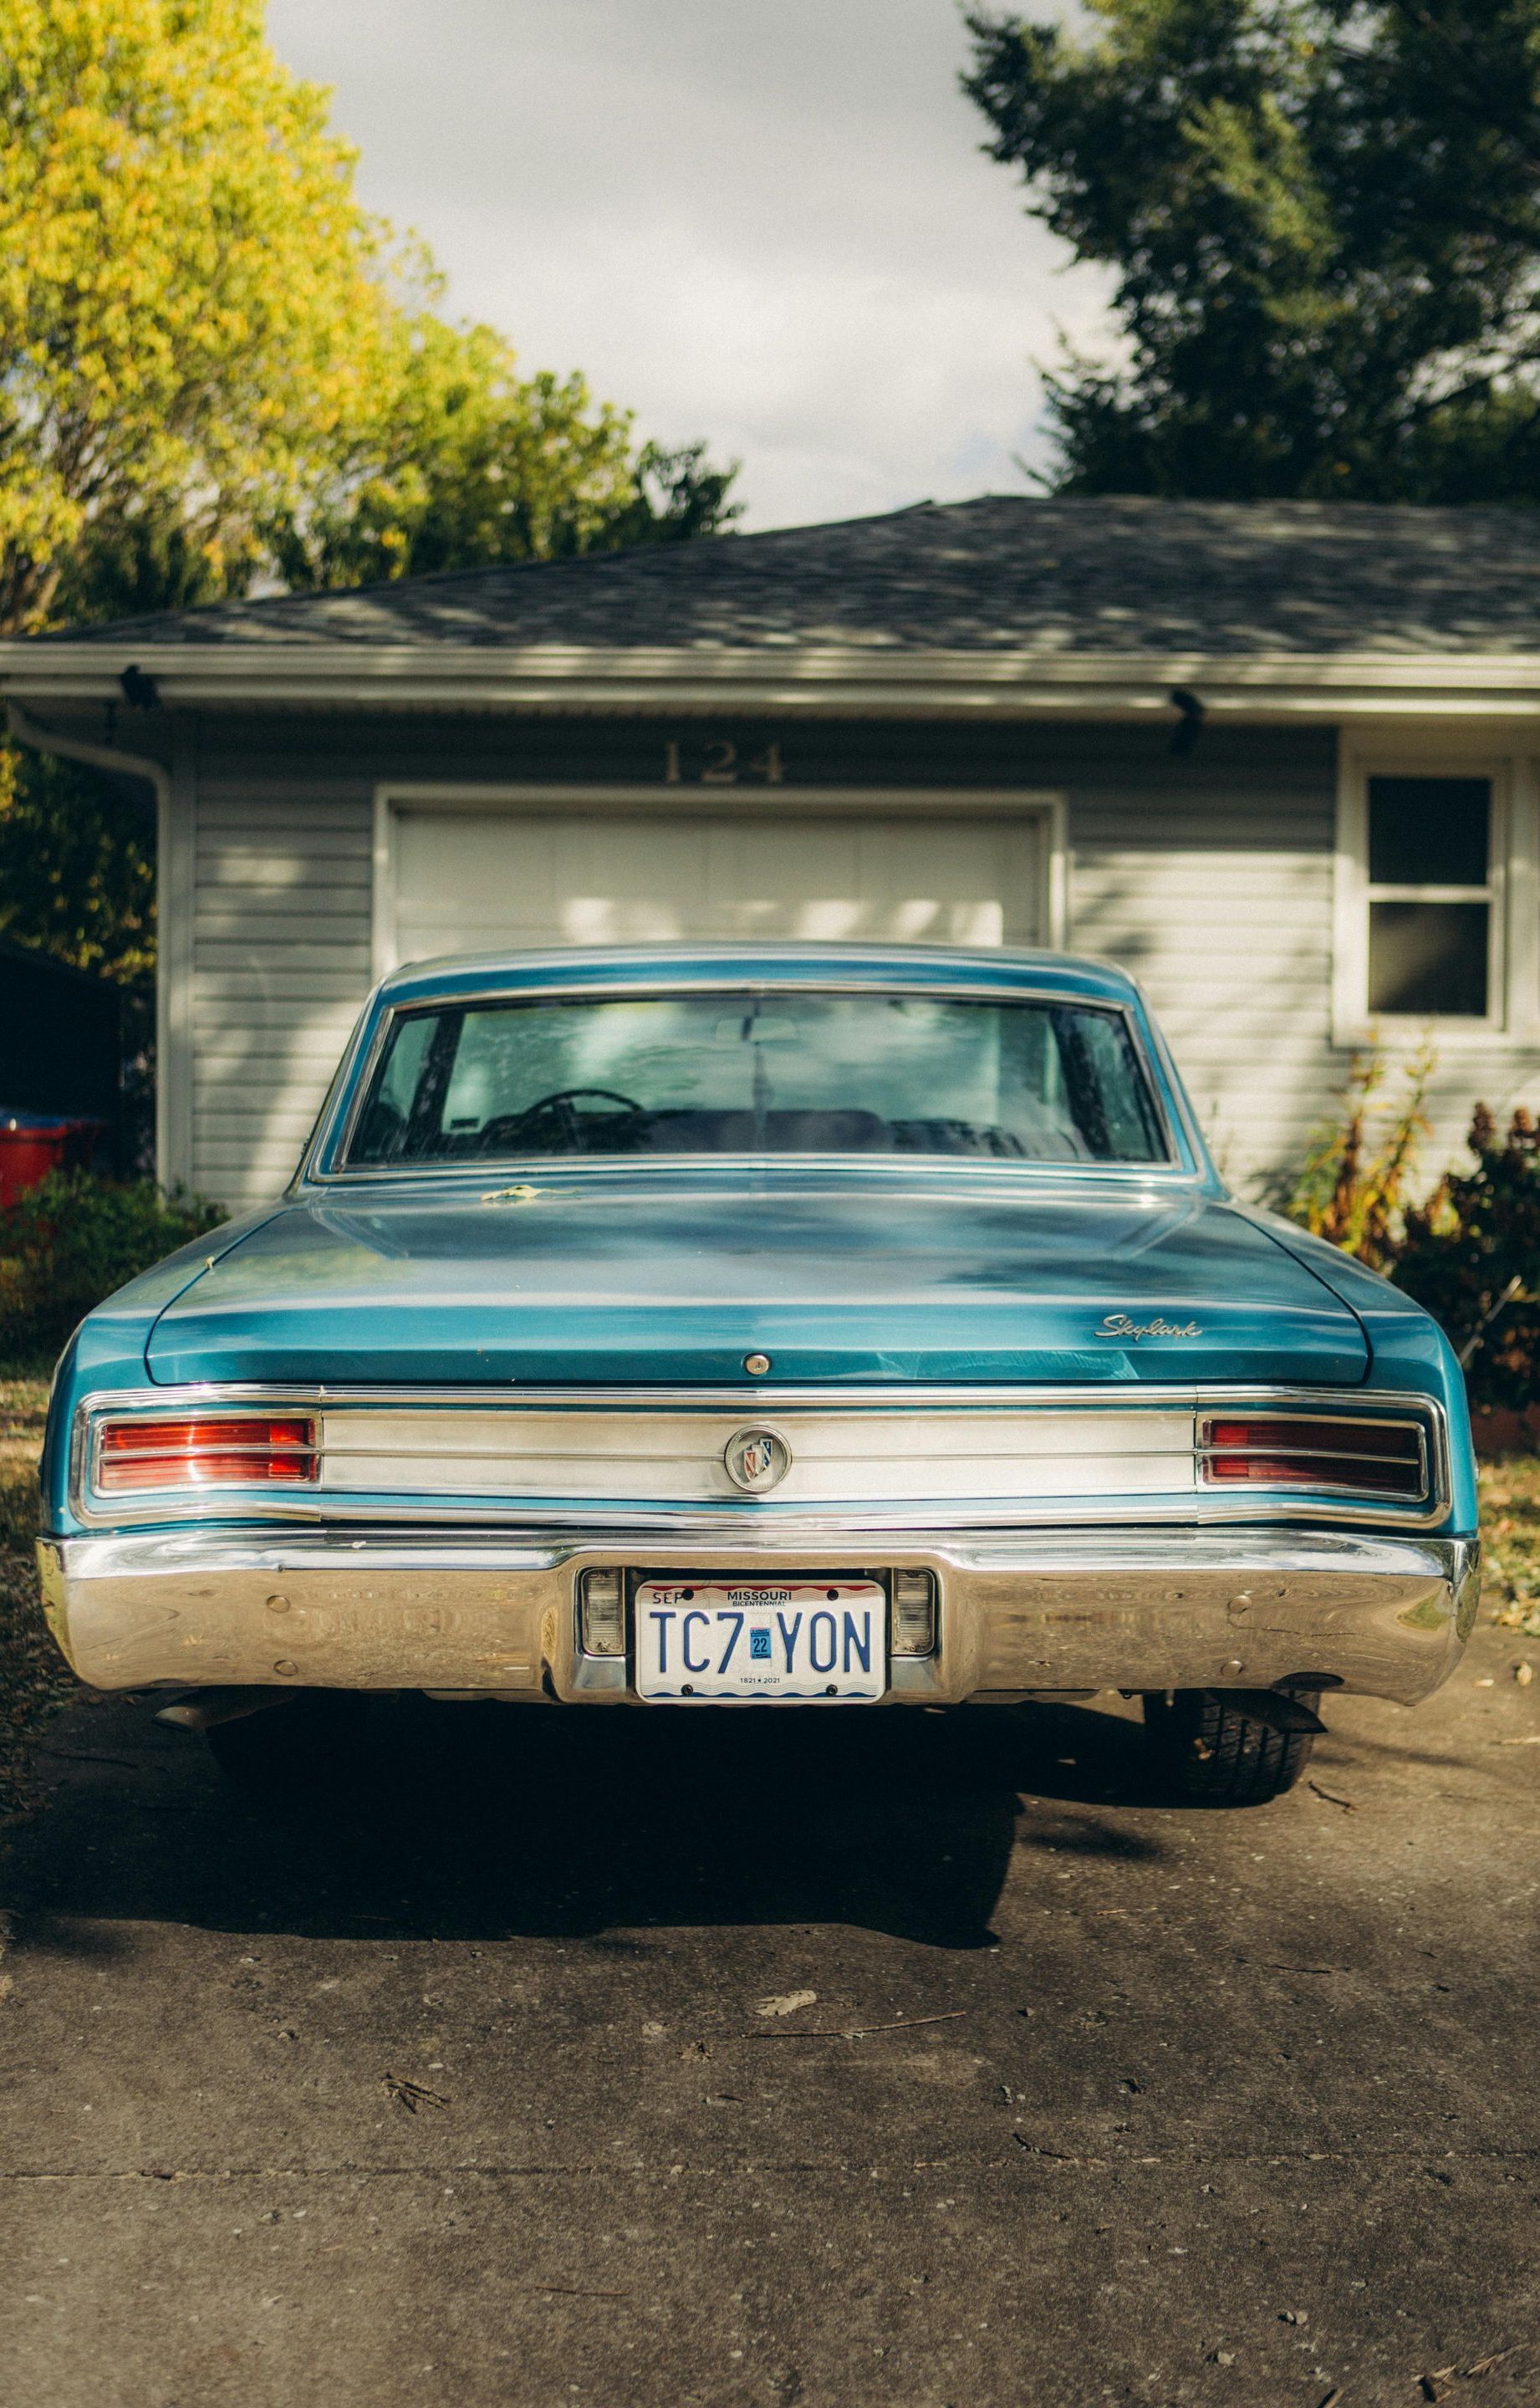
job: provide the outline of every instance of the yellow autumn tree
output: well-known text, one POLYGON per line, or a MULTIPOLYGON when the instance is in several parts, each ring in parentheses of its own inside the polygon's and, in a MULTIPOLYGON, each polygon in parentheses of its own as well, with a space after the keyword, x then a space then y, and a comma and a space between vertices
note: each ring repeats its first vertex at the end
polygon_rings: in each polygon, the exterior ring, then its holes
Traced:
MULTIPOLYGON (((580 375, 521 377, 511 347, 494 329, 449 323, 433 264, 357 202, 354 150, 328 126, 328 93, 290 75, 266 46, 263 0, 0 0, 0 636, 189 604, 248 589, 258 575, 305 588, 711 533, 738 514, 726 498, 734 470, 714 468, 699 445, 635 448, 629 414, 593 402, 580 375)), ((93 772, 40 764, 0 744, 0 932, 124 978, 140 973, 153 955, 150 835, 93 772)))
POLYGON ((511 348, 492 328, 446 323, 433 265, 363 209, 354 194, 355 152, 329 128, 327 93, 291 76, 266 46, 263 0, 0 0, 0 634, 191 601, 245 587, 259 568, 303 586, 710 531, 736 514, 725 503, 732 472, 712 469, 697 445, 676 453, 634 450, 629 415, 593 403, 581 376, 520 378, 511 348))
POLYGON ((259 545, 262 523, 293 503, 377 401, 392 327, 385 234, 353 196, 353 152, 328 129, 325 93, 289 76, 264 44, 262 0, 0 0, 0 628, 21 632, 47 623, 83 543, 134 523, 175 525, 218 583, 232 581, 259 545))
POLYGON ((389 371, 378 388, 378 405, 335 449, 328 471, 274 532, 275 565, 290 586, 341 585, 497 561, 560 557, 611 543, 635 505, 648 454, 633 459, 630 415, 607 405, 595 406, 582 375, 519 377, 511 346, 486 325, 455 326, 425 308, 398 317, 389 345, 389 371))
POLYGON ((501 562, 549 559, 644 542, 675 541, 724 530, 741 512, 729 496, 737 466, 715 466, 700 440, 671 451, 650 442, 634 450, 632 414, 594 399, 581 373, 519 375, 513 348, 490 325, 448 323, 427 304, 442 296, 442 281, 424 258, 413 267, 419 303, 395 314, 388 332, 375 405, 335 447, 327 470, 268 531, 272 566, 289 588, 334 587, 501 562))

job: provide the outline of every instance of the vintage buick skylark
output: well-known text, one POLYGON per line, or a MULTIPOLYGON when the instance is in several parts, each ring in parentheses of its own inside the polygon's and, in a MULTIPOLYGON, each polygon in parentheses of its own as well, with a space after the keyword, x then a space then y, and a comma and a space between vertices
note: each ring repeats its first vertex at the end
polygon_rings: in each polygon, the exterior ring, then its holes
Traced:
POLYGON ((1475 1611, 1478 1555, 1474 1468, 1461 1372, 1440 1330, 1414 1303, 1336 1251, 1226 1193, 1138 988, 1115 968, 1064 956, 890 947, 741 944, 455 959, 400 971, 373 995, 286 1196, 177 1254, 90 1315, 59 1366, 46 1445, 43 1577, 52 1627, 76 1670, 99 1688, 157 1691, 233 1765, 257 1761, 285 1694, 385 1692, 595 1707, 946 1706, 1113 1691, 1141 1697, 1150 1748, 1174 1795, 1239 1803, 1273 1797, 1297 1776, 1330 1691, 1419 1700, 1450 1672, 1475 1611))

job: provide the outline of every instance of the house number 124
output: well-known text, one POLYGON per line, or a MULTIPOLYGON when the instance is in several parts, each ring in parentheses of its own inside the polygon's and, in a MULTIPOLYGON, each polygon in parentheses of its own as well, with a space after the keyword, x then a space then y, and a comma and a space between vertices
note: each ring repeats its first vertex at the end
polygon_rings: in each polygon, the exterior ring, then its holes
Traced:
POLYGON ((734 743, 720 739, 705 745, 698 763, 693 753, 688 767, 683 759, 680 740, 671 739, 665 743, 664 783, 698 782, 708 785, 734 785, 743 779, 773 784, 784 781, 784 771, 779 743, 773 743, 750 759, 740 762, 738 749, 734 743))

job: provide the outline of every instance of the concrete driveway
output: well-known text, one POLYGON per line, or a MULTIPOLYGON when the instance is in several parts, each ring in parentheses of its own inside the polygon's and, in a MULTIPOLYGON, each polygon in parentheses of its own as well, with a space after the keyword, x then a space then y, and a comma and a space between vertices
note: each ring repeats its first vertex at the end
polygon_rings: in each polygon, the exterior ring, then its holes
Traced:
POLYGON ((1522 1642, 1486 1628, 1455 1685, 1415 1715, 1368 1700, 1339 1704, 1310 1789, 1252 1813, 1163 1812, 1140 1794, 1136 1729, 1102 1710, 933 1716, 570 1716, 517 1709, 422 1709, 421 1727, 274 1811, 230 1791, 192 1742, 126 1702, 78 1706, 50 1732, 45 1801, 0 1872, 10 1925, 0 2018, 0 2390, 29 2408, 284 2408, 429 2401, 644 2408, 744 2402, 770 2408, 1019 2408, 1019 2403, 1378 2403, 1540 2399, 1540 2087, 1535 2081, 1540 1689, 1512 1681, 1522 1642))

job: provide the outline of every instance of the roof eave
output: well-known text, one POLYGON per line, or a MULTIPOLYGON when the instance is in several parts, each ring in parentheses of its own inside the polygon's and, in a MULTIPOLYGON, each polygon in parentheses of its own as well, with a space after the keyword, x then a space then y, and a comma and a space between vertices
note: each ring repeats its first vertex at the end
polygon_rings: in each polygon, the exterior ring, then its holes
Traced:
POLYGON ((699 648, 449 645, 118 643, 97 640, 0 643, 0 695, 35 709, 118 700, 121 672, 131 665, 155 680, 164 707, 187 709, 479 710, 727 714, 1140 717, 1170 710, 1174 685, 1196 691, 1209 712, 1240 718, 1533 714, 1540 703, 1540 653, 1373 652, 1212 654, 1198 652, 890 649, 832 645, 699 648))

